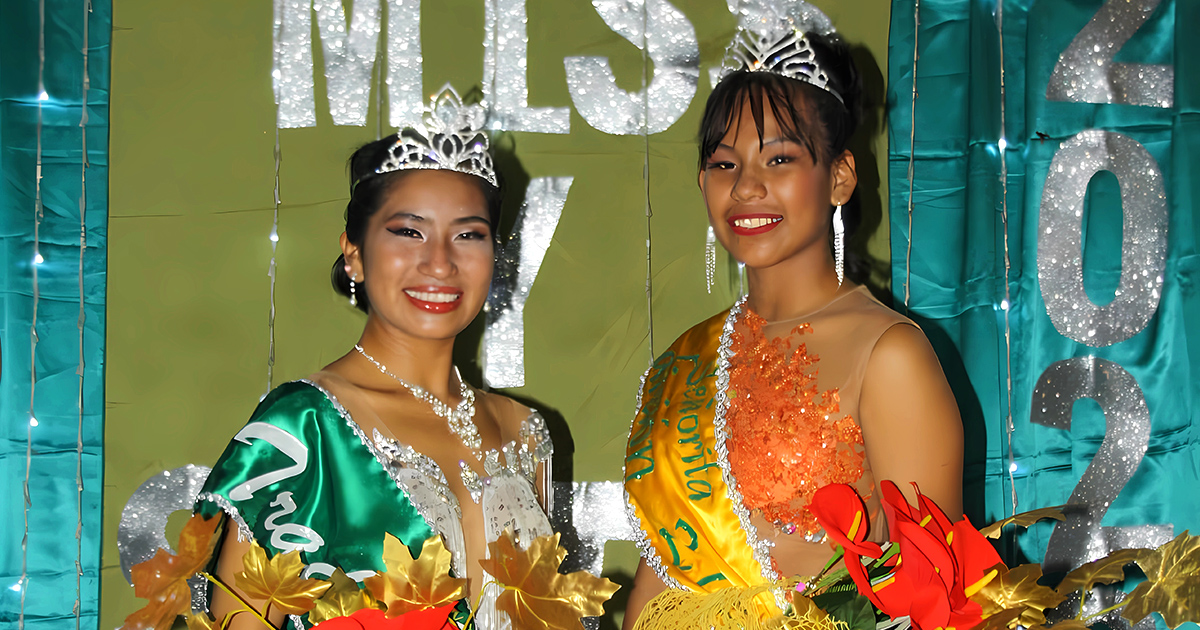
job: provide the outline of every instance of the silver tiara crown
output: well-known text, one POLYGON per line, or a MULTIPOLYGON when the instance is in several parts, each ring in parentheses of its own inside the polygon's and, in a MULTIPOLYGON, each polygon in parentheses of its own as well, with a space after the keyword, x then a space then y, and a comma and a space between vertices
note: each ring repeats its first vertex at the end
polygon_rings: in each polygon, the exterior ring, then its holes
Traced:
POLYGON ((492 157, 489 151, 489 139, 484 129, 487 114, 480 105, 464 105, 461 98, 451 85, 447 84, 432 97, 420 124, 402 129, 396 135, 396 142, 390 150, 387 159, 374 171, 379 174, 410 169, 426 169, 451 170, 484 178, 493 186, 499 186, 492 157))
POLYGON ((739 27, 724 56, 719 77, 723 78, 736 71, 769 72, 803 82, 825 90, 844 104, 843 97, 830 87, 828 76, 819 64, 806 32, 811 31, 825 35, 833 32, 832 22, 821 11, 805 2, 787 2, 785 7, 779 7, 773 2, 743 0, 739 10, 739 27))

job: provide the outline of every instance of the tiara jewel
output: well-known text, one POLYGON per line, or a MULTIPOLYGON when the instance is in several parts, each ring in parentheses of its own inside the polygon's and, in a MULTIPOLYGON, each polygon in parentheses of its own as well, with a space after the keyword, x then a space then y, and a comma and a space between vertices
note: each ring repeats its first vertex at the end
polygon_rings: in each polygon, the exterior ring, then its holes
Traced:
POLYGON ((447 84, 432 97, 420 124, 402 129, 396 135, 397 140, 390 150, 387 159, 374 171, 379 174, 410 169, 428 169, 451 170, 484 178, 493 186, 498 186, 493 160, 489 150, 489 139, 484 129, 487 114, 480 105, 466 105, 451 85, 447 84))
MULTIPOLYGON (((719 75, 722 79, 735 71, 769 72, 800 81, 825 90, 844 104, 843 97, 830 87, 828 76, 817 62, 815 53, 805 31, 809 30, 826 34, 832 31, 832 26, 827 17, 809 5, 804 9, 812 9, 797 18, 773 7, 768 3, 751 3, 759 6, 742 8, 738 31, 726 51, 719 75)), ((808 5, 802 2, 794 4, 808 5)))

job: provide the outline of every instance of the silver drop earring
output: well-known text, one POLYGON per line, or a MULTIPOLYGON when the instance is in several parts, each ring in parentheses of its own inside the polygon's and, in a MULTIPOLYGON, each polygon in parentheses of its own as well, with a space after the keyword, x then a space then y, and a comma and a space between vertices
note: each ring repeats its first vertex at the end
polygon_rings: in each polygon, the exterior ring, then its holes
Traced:
POLYGON ((350 291, 349 304, 354 307, 357 307, 356 288, 356 284, 357 274, 351 274, 351 267, 348 263, 344 268, 346 273, 350 276, 350 291))
POLYGON ((713 228, 709 225, 707 232, 705 250, 705 270, 707 291, 710 295, 715 281, 716 263, 716 240, 713 228))
POLYGON ((838 287, 840 288, 844 280, 845 235, 845 231, 842 213, 842 204, 839 203, 836 207, 833 217, 834 245, 835 269, 838 281, 838 287))

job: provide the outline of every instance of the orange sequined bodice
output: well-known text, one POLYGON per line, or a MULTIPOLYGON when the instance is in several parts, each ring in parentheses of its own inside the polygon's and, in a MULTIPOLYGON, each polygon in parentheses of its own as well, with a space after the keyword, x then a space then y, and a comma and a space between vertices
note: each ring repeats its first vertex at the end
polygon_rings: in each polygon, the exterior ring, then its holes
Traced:
POLYGON ((864 473, 864 453, 862 432, 852 417, 839 414, 839 390, 819 390, 817 381, 819 357, 808 352, 804 342, 793 347, 791 340, 813 333, 809 323, 794 327, 787 338, 767 339, 762 330, 767 321, 747 309, 741 323, 732 333, 728 408, 726 420, 729 464, 747 509, 758 510, 785 533, 799 532, 812 537, 821 529, 806 508, 816 490, 830 483, 856 483, 864 473))

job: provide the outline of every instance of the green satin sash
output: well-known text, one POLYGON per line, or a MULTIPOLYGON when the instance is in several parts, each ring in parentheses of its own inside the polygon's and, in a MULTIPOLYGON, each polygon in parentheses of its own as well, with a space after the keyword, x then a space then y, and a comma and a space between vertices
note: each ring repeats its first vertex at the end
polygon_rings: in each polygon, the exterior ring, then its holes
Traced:
POLYGON ((422 543, 434 533, 405 493, 376 460, 367 437, 323 390, 308 382, 298 381, 277 386, 258 406, 247 425, 233 438, 211 473, 197 501, 196 511, 206 517, 225 512, 270 555, 299 549, 310 576, 327 577, 337 566, 353 578, 384 570, 381 557, 385 531, 406 544, 415 558, 420 554, 422 543))

